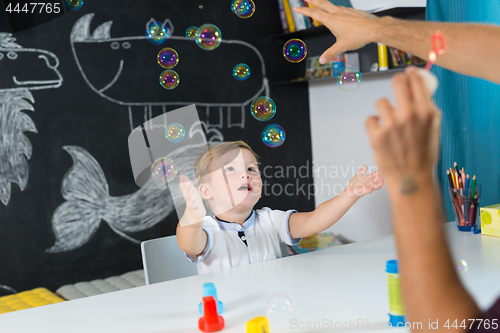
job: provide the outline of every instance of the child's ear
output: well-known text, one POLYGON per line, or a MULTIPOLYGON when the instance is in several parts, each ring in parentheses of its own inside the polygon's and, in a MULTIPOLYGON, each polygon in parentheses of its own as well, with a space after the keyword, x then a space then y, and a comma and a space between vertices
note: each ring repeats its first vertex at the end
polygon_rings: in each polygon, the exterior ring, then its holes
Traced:
POLYGON ((199 191, 202 198, 207 200, 212 199, 213 196, 210 189, 209 185, 205 183, 203 183, 199 185, 199 191))

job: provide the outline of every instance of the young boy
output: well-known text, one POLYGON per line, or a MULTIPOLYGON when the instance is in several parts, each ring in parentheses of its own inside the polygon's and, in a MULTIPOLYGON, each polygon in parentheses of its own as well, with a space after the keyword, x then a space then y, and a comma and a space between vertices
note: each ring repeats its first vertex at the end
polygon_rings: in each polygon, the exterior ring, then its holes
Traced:
POLYGON ((198 158, 195 165, 201 176, 197 190, 185 175, 181 177, 181 187, 186 203, 185 212, 177 227, 177 240, 180 247, 191 261, 197 264, 199 274, 281 258, 280 241, 288 245, 295 245, 304 237, 313 235, 326 229, 338 221, 359 198, 381 188, 384 182, 378 171, 366 176, 367 166, 363 166, 355 177, 351 179, 346 189, 335 197, 321 204, 313 212, 305 212, 272 210, 266 207, 258 210, 254 210, 255 205, 261 197, 262 181, 259 170, 258 155, 243 141, 219 143, 209 149, 198 158), (206 200, 214 215, 208 217, 202 199, 206 200))

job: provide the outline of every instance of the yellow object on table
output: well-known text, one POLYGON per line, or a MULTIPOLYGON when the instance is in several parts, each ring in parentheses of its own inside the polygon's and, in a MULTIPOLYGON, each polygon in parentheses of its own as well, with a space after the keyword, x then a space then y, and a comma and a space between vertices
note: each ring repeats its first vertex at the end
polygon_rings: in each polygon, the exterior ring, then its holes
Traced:
POLYGON ((11 295, 0 297, 0 314, 24 309, 36 307, 44 305, 57 303, 65 301, 65 300, 45 288, 38 288, 26 291, 11 295))
POLYGON ((255 318, 248 322, 247 323, 247 333, 270 333, 268 321, 266 317, 262 317, 260 316, 255 318))
POLYGON ((500 204, 496 204, 494 205, 486 206, 480 208, 481 220, 481 233, 487 235, 493 236, 500 237, 500 204))

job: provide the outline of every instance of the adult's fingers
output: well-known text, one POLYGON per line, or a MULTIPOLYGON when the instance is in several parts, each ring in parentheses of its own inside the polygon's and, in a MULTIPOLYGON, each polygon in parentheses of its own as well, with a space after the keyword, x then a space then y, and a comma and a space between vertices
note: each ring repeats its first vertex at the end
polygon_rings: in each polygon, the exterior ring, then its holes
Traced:
POLYGON ((433 103, 426 87, 423 79, 417 71, 411 71, 408 75, 409 86, 412 92, 416 108, 416 112, 421 116, 427 115, 431 115, 434 111, 433 103))
POLYGON ((385 98, 378 100, 376 104, 377 109, 380 115, 380 118, 382 122, 381 126, 384 127, 391 127, 395 125, 396 121, 394 113, 394 109, 386 98, 385 98))
POLYGON ((328 61, 332 60, 338 55, 346 51, 347 51, 347 47, 340 42, 338 41, 334 44, 321 55, 320 59, 320 63, 323 64, 327 63, 328 61))
POLYGON ((323 11, 331 14, 337 12, 338 10, 337 6, 336 6, 332 3, 326 0, 307 0, 306 2, 319 9, 323 11))
POLYGON ((407 75, 402 74, 395 75, 392 83, 396 101, 397 111, 396 117, 401 120, 408 118, 413 110, 412 107, 412 99, 410 91, 410 88, 407 75))
POLYGON ((365 124, 365 126, 370 137, 373 141, 373 139, 375 135, 380 129, 380 123, 379 125, 380 118, 377 116, 370 116, 367 120, 365 124))

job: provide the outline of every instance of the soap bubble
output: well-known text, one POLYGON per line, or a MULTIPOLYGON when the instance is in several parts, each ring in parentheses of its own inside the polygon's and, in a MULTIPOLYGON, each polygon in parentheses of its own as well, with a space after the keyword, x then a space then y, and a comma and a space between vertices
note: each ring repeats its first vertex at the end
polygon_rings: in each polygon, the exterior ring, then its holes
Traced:
POLYGON ((177 87, 180 81, 180 79, 178 73, 172 70, 165 70, 160 76, 160 83, 162 87, 169 90, 173 89, 177 87))
POLYGON ((177 143, 183 140, 185 136, 185 131, 184 126, 178 123, 173 123, 169 125, 168 125, 165 131, 165 136, 169 141, 173 143, 177 143))
POLYGON ((292 39, 285 43, 285 44, 283 48, 283 54, 286 59, 291 62, 296 63, 300 62, 305 59, 305 58, 307 54, 307 49, 306 45, 302 40, 298 39, 292 39))
POLYGON ((167 27, 162 23, 154 21, 152 21, 147 25, 146 32, 146 36, 149 41, 154 44, 157 45, 164 43, 168 38, 169 37, 169 33, 167 27))
POLYGON ((279 125, 275 124, 272 124, 265 127, 262 133, 262 140, 266 146, 273 148, 281 146, 285 141, 285 132, 283 128, 279 125))
POLYGON ((357 89, 361 84, 362 80, 362 76, 360 72, 357 68, 353 67, 346 67, 338 74, 337 79, 337 84, 340 89, 344 91, 353 91, 357 89))
POLYGON ((199 9, 203 9, 203 5, 200 4, 199 7, 199 9))
POLYGON ((210 51, 216 49, 220 45, 221 41, 221 32, 217 26, 210 24, 205 24, 199 27, 200 34, 196 40, 196 42, 200 48, 210 51))
POLYGON ((239 64, 237 64, 233 69, 233 74, 234 78, 240 81, 242 81, 248 79, 250 75, 250 68, 247 64, 241 63, 239 64))
POLYGON ((174 162, 170 159, 166 157, 159 158, 152 164, 151 169, 152 174, 155 179, 161 181, 165 181, 169 182, 176 176, 177 172, 177 168, 174 162))
POLYGON ((171 69, 176 66, 179 60, 179 58, 178 54, 174 49, 170 48, 164 48, 158 53, 157 60, 158 64, 162 67, 166 69, 171 69))
POLYGON ((266 311, 269 316, 275 319, 283 320, 290 316, 292 311, 292 307, 290 299, 285 295, 281 293, 270 296, 267 302, 267 309, 266 311))
POLYGON ((234 13, 239 17, 245 19, 250 17, 254 14, 255 10, 255 5, 253 1, 251 0, 233 0, 231 4, 231 8, 234 13))
POLYGON ((455 265, 456 269, 460 272, 467 272, 468 270, 468 265, 466 261, 460 258, 456 258, 458 259, 455 259, 455 265))
POLYGON ((75 11, 79 10, 83 6, 84 2, 83 0, 65 0, 66 7, 71 10, 75 11))
POLYGON ((253 101, 251 105, 251 113, 254 118, 260 121, 267 121, 274 117, 276 110, 276 106, 274 102, 271 98, 264 96, 260 96, 253 101))
POLYGON ((198 181, 200 179, 200 175, 196 167, 195 166, 191 166, 187 165, 189 166, 185 166, 181 171, 180 175, 184 175, 188 177, 190 181, 194 183, 198 181))
POLYGON ((186 37, 193 39, 194 39, 198 38, 200 34, 200 30, 199 28, 195 26, 190 26, 186 31, 186 37))

